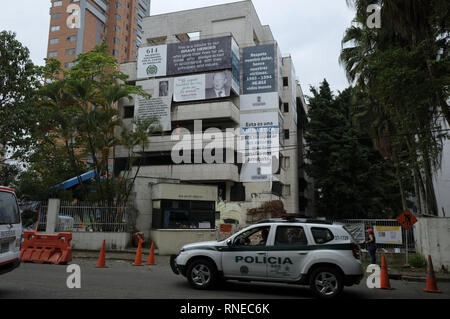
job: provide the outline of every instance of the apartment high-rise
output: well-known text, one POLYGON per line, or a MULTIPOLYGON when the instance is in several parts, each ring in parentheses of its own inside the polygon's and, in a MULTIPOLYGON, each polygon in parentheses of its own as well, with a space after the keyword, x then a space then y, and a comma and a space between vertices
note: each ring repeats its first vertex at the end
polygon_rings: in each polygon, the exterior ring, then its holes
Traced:
POLYGON ((49 37, 47 57, 59 60, 66 69, 73 67, 73 60, 81 53, 87 52, 103 42, 107 43, 111 54, 120 63, 136 60, 138 49, 142 42, 142 19, 150 15, 150 0, 51 0, 49 37))

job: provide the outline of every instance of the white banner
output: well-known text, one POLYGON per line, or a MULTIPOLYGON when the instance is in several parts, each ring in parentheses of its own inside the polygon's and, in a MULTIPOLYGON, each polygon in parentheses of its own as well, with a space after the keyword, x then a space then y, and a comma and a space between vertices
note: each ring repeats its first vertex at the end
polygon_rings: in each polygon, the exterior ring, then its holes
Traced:
POLYGON ((240 137, 240 152, 244 153, 244 162, 241 171, 241 182, 261 182, 270 181, 274 172, 278 169, 273 167, 275 163, 278 167, 279 151, 279 128, 278 113, 270 112, 272 113, 263 113, 241 114, 240 120, 241 124, 240 137))
POLYGON ((174 79, 174 101, 177 102, 191 101, 200 100, 205 100, 205 85, 206 79, 205 74, 195 75, 182 77, 178 77, 174 79))
POLYGON ((158 46, 146 47, 138 49, 137 74, 137 78, 141 79, 146 78, 157 77, 162 76, 166 76, 167 72, 167 45, 162 45, 158 46))
POLYGON ((152 98, 147 99, 140 96, 136 96, 135 101, 135 117, 138 119, 143 119, 153 117, 158 118, 162 127, 163 131, 171 131, 171 104, 173 92, 173 79, 165 79, 157 80, 153 79, 153 80, 142 81, 137 83, 137 85, 141 85, 144 91, 152 95, 152 98))
POLYGON ((240 96, 240 107, 241 111, 250 110, 279 109, 279 97, 277 92, 271 92, 269 93, 243 95, 240 96))
POLYGON ((401 226, 374 226, 374 233, 376 241, 376 243, 383 244, 394 244, 401 245, 402 243, 402 231, 401 226))

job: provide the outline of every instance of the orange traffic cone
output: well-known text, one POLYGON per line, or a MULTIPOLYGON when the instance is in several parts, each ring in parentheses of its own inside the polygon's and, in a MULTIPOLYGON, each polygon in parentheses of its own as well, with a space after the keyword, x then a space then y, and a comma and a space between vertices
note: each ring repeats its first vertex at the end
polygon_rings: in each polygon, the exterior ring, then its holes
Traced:
POLYGON ((392 289, 390 285, 388 273, 387 269, 387 265, 386 260, 384 254, 382 257, 381 271, 380 286, 381 289, 392 289))
POLYGON ((106 247, 105 240, 103 240, 103 242, 99 257, 98 262, 96 268, 107 268, 106 263, 106 247))
POLYGON ((142 264, 142 243, 144 242, 140 238, 137 251, 135 259, 135 262, 131 265, 136 266, 144 266, 144 264, 142 264))
POLYGON ((440 293, 442 292, 438 290, 436 282, 435 275, 433 267, 432 260, 430 255, 428 255, 427 275, 426 283, 426 287, 424 290, 425 292, 436 293, 440 293))
POLYGON ((148 260, 147 265, 156 265, 154 255, 154 243, 152 240, 152 243, 149 256, 148 260))

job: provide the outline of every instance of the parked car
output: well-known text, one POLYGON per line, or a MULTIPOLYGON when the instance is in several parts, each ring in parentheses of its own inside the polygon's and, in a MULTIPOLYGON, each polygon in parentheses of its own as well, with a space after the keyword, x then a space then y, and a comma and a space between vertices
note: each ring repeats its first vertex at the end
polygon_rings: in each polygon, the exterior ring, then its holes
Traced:
POLYGON ((22 240, 22 229, 20 213, 16 195, 14 191, 10 188, 0 186, 0 275, 12 271, 20 265, 20 251, 22 240))
POLYGON ((204 242, 185 245, 177 256, 171 256, 171 266, 174 273, 184 275, 194 289, 208 289, 213 287, 221 280, 258 281, 286 283, 294 283, 309 286, 318 298, 333 298, 340 294, 345 286, 359 284, 365 274, 360 259, 360 253, 358 245, 343 226, 324 222, 295 219, 272 219, 250 226, 220 242, 204 242))

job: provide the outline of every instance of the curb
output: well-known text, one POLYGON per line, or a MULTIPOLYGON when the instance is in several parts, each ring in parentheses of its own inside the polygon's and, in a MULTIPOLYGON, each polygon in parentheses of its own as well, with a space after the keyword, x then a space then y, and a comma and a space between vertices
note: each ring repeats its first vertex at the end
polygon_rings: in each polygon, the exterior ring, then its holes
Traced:
MULTIPOLYGON (((426 277, 416 276, 405 275, 399 274, 389 274, 389 279, 394 280, 401 280, 413 282, 426 282, 426 277)), ((434 277, 436 278, 436 282, 450 282, 450 278, 444 278, 434 277)))

